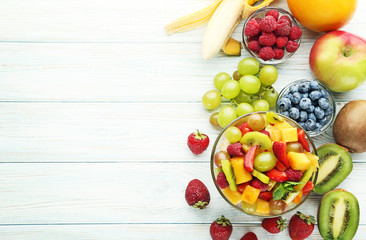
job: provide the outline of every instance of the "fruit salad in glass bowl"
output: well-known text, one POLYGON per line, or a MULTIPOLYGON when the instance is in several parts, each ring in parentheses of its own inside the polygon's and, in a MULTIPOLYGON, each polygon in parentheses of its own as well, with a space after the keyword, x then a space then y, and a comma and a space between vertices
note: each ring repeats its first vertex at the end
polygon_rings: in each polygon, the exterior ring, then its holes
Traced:
POLYGON ((247 214, 259 216, 277 216, 294 209, 306 200, 316 181, 318 165, 318 159, 315 146, 310 138, 300 125, 288 117, 272 112, 255 112, 237 118, 222 130, 214 144, 211 156, 211 174, 217 189, 223 198, 231 205, 247 214))

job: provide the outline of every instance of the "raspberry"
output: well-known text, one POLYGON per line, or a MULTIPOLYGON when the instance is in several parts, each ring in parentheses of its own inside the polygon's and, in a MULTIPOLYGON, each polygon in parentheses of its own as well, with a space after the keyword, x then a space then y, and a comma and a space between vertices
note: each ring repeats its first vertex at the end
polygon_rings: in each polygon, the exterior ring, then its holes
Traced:
POLYGON ((301 181, 302 176, 303 178, 303 173, 299 170, 294 170, 290 168, 285 171, 285 172, 288 178, 288 181, 298 182, 301 181))
POLYGON ((276 47, 273 47, 273 50, 275 54, 274 59, 278 60, 283 58, 284 56, 284 50, 280 48, 276 47))
POLYGON ((269 187, 268 184, 266 184, 262 182, 258 179, 255 178, 255 180, 254 178, 251 184, 252 186, 253 187, 261 190, 261 192, 267 191, 269 187))
POLYGON ((239 142, 235 143, 230 144, 227 148, 227 151, 231 157, 242 157, 244 156, 244 152, 242 148, 242 144, 239 142))
POLYGON ((259 41, 259 35, 255 35, 257 36, 252 36, 247 38, 247 42, 254 41, 252 40, 259 41))
POLYGON ((290 34, 291 26, 285 19, 284 21, 280 22, 279 22, 277 27, 274 31, 274 34, 277 36, 286 36, 290 34))
POLYGON ((290 27, 292 26, 292 22, 289 16, 285 15, 283 15, 279 18, 278 23, 285 21, 287 21, 289 23, 290 27))
POLYGON ((276 40, 276 45, 278 48, 282 48, 285 47, 288 41, 288 37, 284 36, 278 36, 276 40))
POLYGON ((244 34, 249 37, 255 36, 259 34, 261 30, 260 29, 258 22, 254 19, 251 19, 247 24, 244 31, 244 34))
POLYGON ((290 30, 290 32, 288 36, 290 40, 295 40, 299 39, 302 35, 302 32, 300 28, 296 26, 292 26, 290 30))
POLYGON ((275 54, 271 47, 265 47, 261 48, 261 49, 259 53, 259 57, 265 61, 272 59, 275 55, 275 54))
POLYGON ((272 32, 270 33, 263 32, 261 36, 259 38, 259 43, 263 46, 273 46, 276 42, 276 37, 272 32))
POLYGON ((254 20, 256 20, 259 25, 260 23, 262 19, 263 18, 257 18, 254 20))
POLYGON ((229 185, 229 184, 224 173, 223 172, 219 172, 218 176, 217 174, 217 178, 216 182, 218 186, 222 189, 224 189, 228 187, 229 185))
POLYGON ((277 27, 277 22, 275 18, 271 16, 267 16, 261 20, 259 25, 261 30, 265 32, 270 32, 274 31, 277 27))
POLYGON ((286 48, 286 51, 289 52, 295 52, 298 48, 299 46, 297 42, 293 41, 289 40, 291 41, 288 41, 286 48))
POLYGON ((272 10, 268 11, 265 15, 266 16, 270 16, 274 17, 277 22, 277 19, 278 21, 279 15, 278 11, 274 10, 272 10))
POLYGON ((256 53, 259 53, 259 51, 261 47, 261 46, 258 41, 254 40, 249 42, 248 43, 248 48, 252 51, 256 53))

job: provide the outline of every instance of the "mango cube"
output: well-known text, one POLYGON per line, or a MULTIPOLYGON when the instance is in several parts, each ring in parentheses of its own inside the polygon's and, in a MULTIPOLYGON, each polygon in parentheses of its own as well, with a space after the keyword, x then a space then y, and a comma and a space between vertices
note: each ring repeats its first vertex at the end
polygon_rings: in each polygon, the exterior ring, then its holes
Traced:
POLYGON ((291 152, 289 152, 288 155, 288 160, 290 165, 292 169, 297 170, 307 170, 312 164, 311 160, 303 153, 291 152))
POLYGON ((258 198, 256 202, 257 202, 257 207, 256 211, 257 213, 268 214, 270 213, 270 207, 269 202, 266 201, 262 199, 258 198))
POLYGON ((318 164, 319 157, 309 152, 304 151, 305 154, 311 162, 314 167, 314 169, 319 168, 319 162, 318 164))
POLYGON ((247 182, 251 180, 252 180, 252 174, 245 169, 244 166, 244 157, 234 157, 236 158, 231 158, 231 162, 236 180, 236 184, 239 184, 247 182))
POLYGON ((277 127, 275 128, 282 130, 280 129, 285 129, 292 128, 294 127, 287 122, 285 121, 281 122, 279 122, 274 125, 274 127, 277 127))
POLYGON ((294 142, 298 141, 297 129, 295 128, 289 128, 285 129, 280 129, 282 141, 287 142, 294 142))
POLYGON ((293 202, 298 205, 300 204, 302 199, 303 193, 301 190, 298 195, 294 198, 292 202, 293 202))
POLYGON ((269 125, 264 129, 270 133, 270 139, 273 141, 281 141, 282 137, 281 139, 281 134, 280 130, 276 127, 271 125, 269 125))
POLYGON ((256 202, 261 191, 262 190, 253 187, 249 185, 247 185, 244 190, 241 197, 241 200, 251 205, 252 205, 256 202))
POLYGON ((235 192, 230 189, 230 187, 228 187, 223 190, 224 195, 228 198, 231 203, 235 205, 239 204, 241 201, 241 197, 242 195, 238 192, 237 191, 235 192))

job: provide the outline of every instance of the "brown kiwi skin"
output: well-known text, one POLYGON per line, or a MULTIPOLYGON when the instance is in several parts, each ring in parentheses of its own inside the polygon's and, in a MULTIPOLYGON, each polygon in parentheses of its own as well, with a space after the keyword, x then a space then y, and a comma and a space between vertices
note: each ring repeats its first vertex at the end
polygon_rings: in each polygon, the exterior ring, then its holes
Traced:
POLYGON ((364 119, 366 112, 366 100, 355 100, 345 104, 338 114, 335 120, 333 127, 333 136, 337 144, 341 145, 349 149, 349 152, 354 153, 360 153, 366 151, 366 134, 363 133, 366 131, 366 123, 364 119))

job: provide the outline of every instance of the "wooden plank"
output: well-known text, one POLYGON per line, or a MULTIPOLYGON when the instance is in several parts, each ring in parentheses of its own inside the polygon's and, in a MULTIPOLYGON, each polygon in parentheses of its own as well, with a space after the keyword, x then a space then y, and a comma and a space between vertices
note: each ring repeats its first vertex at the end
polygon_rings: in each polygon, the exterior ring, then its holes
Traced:
MULTIPOLYGON (((0 138, 2 143, 0 147, 0 162, 124 162, 128 161, 139 162, 190 162, 195 161, 208 162, 210 158, 210 151, 219 132, 210 125, 208 121, 211 112, 206 111, 200 103, 0 103, 0 138), (187 136, 197 128, 206 133, 210 138, 210 145, 204 153, 198 156, 193 155, 186 146, 187 136)), ((327 133, 314 138, 316 146, 333 141, 331 128, 327 133)), ((353 155, 354 162, 366 162, 366 153, 353 155)))
MULTIPOLYGON (((211 239, 209 233, 209 224, 142 224, 132 225, 129 224, 125 225, 72 225, 62 226, 58 225, 54 226, 1 226, 0 230, 3 240, 42 240, 46 239, 59 240, 69 239, 78 240, 86 239, 91 240, 114 240, 127 239, 131 240, 172 239, 183 239, 198 240, 211 239)), ((234 223, 231 239, 240 239, 246 233, 250 231, 255 232, 259 239, 267 239, 280 240, 289 239, 287 229, 278 234, 270 234, 257 225, 250 225, 234 223)), ((360 225, 354 239, 362 239, 366 234, 366 225, 360 225)), ((306 240, 319 240, 321 237, 317 228, 315 228, 313 234, 306 240)))
MULTIPOLYGON (((250 216, 232 207, 219 195, 211 177, 208 163, 133 163, 123 164, 119 163, 87 164, 26 164, 20 163, 18 164, 1 164, 0 171, 0 213, 0 225, 9 224, 89 224, 97 223, 102 224, 135 224, 139 223, 148 224, 167 224, 171 223, 194 224, 202 223, 209 224, 214 219, 223 214, 235 223, 260 224, 262 218, 250 216), (184 193, 187 183, 194 178, 199 178, 205 183, 211 193, 211 202, 207 209, 200 211, 188 206, 184 198, 184 193)), ((359 200, 361 211, 366 208, 366 193, 360 189, 366 180, 366 164, 357 164, 350 175, 339 187, 346 189, 354 194, 359 200)), ((312 193, 305 203, 298 208, 302 212, 316 216, 318 206, 321 197, 312 193)), ((361 213, 360 224, 366 224, 366 216, 361 213)), ((285 217, 290 218, 293 213, 286 213, 285 217)))

